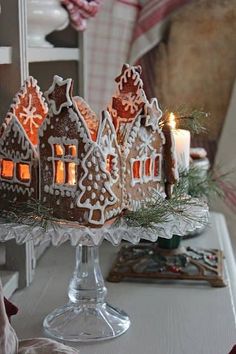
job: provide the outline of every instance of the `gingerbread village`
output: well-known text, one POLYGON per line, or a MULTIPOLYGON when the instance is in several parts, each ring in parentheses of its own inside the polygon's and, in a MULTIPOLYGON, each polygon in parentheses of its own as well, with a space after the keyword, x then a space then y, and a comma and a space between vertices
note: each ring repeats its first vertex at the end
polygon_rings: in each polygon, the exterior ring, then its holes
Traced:
POLYGON ((0 195, 1 201, 26 202, 33 200, 39 200, 41 204, 53 210, 53 214, 56 218, 75 221, 83 225, 94 227, 102 226, 106 221, 116 216, 126 209, 135 211, 144 202, 149 200, 153 190, 163 190, 163 184, 173 185, 178 178, 174 145, 170 131, 162 130, 160 122, 162 115, 156 99, 148 100, 145 94, 141 77, 141 68, 125 64, 120 75, 116 79, 117 89, 107 109, 98 117, 81 97, 73 97, 73 79, 63 80, 60 76, 55 76, 51 87, 45 93, 45 99, 34 78, 29 77, 15 97, 0 131, 0 195))

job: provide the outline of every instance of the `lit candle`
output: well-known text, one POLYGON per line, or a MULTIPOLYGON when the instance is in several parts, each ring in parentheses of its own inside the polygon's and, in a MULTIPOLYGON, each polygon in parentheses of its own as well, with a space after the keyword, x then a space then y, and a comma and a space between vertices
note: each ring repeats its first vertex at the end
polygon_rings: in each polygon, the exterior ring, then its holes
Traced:
POLYGON ((188 130, 180 129, 176 129, 176 122, 175 117, 173 113, 170 113, 169 120, 169 124, 172 129, 175 142, 176 154, 177 158, 178 170, 181 171, 187 171, 189 170, 190 158, 190 133, 188 130))

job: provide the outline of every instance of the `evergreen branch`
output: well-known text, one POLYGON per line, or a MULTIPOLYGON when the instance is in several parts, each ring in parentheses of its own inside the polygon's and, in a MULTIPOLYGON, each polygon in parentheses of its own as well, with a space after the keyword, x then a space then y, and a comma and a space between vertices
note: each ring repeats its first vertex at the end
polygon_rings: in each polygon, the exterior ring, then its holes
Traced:
MULTIPOLYGON (((195 109, 189 112, 182 108, 178 108, 180 109, 174 111, 176 120, 177 129, 184 129, 188 130, 193 134, 197 134, 206 133, 207 129, 205 127, 205 123, 206 119, 209 119, 210 115, 207 113, 203 111, 195 109)), ((163 127, 163 125, 168 124, 169 114, 170 111, 165 111, 163 118, 160 122, 160 126, 163 127)))
MULTIPOLYGON (((204 171, 198 167, 193 166, 187 171, 180 171, 180 177, 179 181, 174 188, 175 192, 184 187, 184 186, 188 186, 188 191, 189 195, 195 198, 205 198, 208 200, 213 197, 217 197, 223 199, 225 198, 225 192, 223 187, 222 189, 222 183, 227 186, 228 184, 227 179, 231 175, 232 171, 222 173, 219 169, 212 169, 208 171, 204 171)), ((235 192, 236 190, 232 185, 230 190, 234 189, 235 192)))
POLYGON ((33 228, 37 226, 42 227, 45 231, 50 227, 56 227, 56 222, 61 221, 53 216, 53 209, 45 207, 41 202, 32 198, 25 202, 13 202, 9 201, 4 204, 3 208, 0 208, 0 218, 4 220, 5 223, 14 223, 23 224, 29 226, 33 228))
POLYGON ((164 199, 157 191, 153 191, 153 195, 150 197, 150 201, 145 204, 143 203, 139 209, 135 211, 126 211, 122 216, 116 220, 115 226, 118 226, 123 219, 128 227, 141 227, 155 231, 156 225, 161 223, 165 223, 169 221, 171 216, 179 216, 184 220, 200 222, 203 222, 202 219, 197 216, 190 216, 188 212, 189 206, 198 205, 202 206, 202 203, 198 203, 198 201, 186 195, 185 191, 182 188, 180 184, 178 189, 176 189, 175 193, 171 199, 164 199))

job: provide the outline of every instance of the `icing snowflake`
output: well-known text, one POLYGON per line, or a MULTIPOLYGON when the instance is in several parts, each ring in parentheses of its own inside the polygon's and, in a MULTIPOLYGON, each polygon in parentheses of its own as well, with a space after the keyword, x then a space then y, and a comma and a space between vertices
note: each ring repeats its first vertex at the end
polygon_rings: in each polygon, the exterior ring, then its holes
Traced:
POLYGON ((124 108, 126 111, 130 111, 131 113, 132 114, 136 112, 139 110, 139 106, 142 102, 142 98, 134 93, 130 92, 122 96, 123 101, 122 101, 124 108))
POLYGON ((143 127, 141 127, 139 132, 139 136, 142 142, 139 146, 139 156, 146 156, 148 152, 148 150, 151 151, 155 150, 154 149, 152 145, 153 141, 153 135, 148 133, 146 129, 143 127))
POLYGON ((33 107, 32 104, 32 96, 33 95, 29 94, 29 102, 27 107, 23 107, 23 113, 20 113, 20 118, 23 118, 23 125, 27 125, 29 122, 30 129, 30 133, 33 133, 33 126, 37 128, 39 127, 39 124, 34 120, 41 120, 44 118, 39 114, 35 114, 36 110, 36 107, 33 107))

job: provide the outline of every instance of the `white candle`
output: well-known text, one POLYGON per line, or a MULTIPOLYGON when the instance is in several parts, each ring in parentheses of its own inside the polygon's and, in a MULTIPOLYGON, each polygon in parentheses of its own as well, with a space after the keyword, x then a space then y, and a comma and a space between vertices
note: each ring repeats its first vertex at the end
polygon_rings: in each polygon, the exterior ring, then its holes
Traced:
POLYGON ((180 129, 176 129, 176 124, 175 117, 173 113, 170 113, 169 122, 169 123, 173 130, 172 130, 175 142, 175 146, 177 159, 178 169, 180 171, 187 171, 189 170, 190 158, 190 133, 188 130, 180 129))

